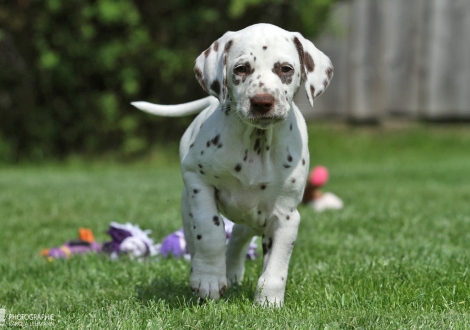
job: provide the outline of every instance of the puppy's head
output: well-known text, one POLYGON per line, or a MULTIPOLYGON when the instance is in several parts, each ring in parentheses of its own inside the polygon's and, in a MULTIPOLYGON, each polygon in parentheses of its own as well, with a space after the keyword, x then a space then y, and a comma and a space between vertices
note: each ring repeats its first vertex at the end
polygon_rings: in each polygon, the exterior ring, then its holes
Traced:
POLYGON ((309 41, 300 34, 289 32, 269 24, 255 24, 237 32, 228 32, 216 41, 197 58, 195 68, 196 77, 205 91, 219 99, 226 114, 233 109, 244 122, 259 128, 266 128, 286 118, 291 108, 293 99, 300 86, 304 84, 310 103, 323 92, 327 87, 333 75, 333 67, 329 58, 320 51, 309 41))

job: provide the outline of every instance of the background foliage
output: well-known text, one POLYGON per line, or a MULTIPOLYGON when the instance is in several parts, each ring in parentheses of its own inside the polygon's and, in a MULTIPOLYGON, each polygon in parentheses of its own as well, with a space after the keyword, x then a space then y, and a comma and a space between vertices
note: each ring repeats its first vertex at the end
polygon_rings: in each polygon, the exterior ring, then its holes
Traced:
POLYGON ((326 19, 333 0, 232 0, 227 2, 214 0, 193 1, 189 0, 162 1, 128 0, 18 0, 0 3, 0 157, 2 161, 34 160, 55 157, 64 158, 71 154, 92 155, 109 152, 122 157, 128 157, 144 152, 156 141, 165 142, 178 138, 191 119, 185 118, 179 120, 153 117, 143 114, 128 104, 136 99, 167 104, 184 102, 205 96, 193 76, 193 63, 197 55, 227 30, 238 30, 248 25, 260 22, 272 23, 289 30, 300 31, 309 38, 317 33, 326 19))

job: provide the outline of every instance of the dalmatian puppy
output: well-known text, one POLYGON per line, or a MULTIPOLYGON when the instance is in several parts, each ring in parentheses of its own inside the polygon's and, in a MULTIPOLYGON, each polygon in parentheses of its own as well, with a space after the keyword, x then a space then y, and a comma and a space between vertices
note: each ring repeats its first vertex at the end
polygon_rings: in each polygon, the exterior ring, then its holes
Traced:
POLYGON ((137 108, 156 115, 177 116, 200 113, 185 132, 180 143, 180 156, 184 187, 182 195, 182 214, 186 241, 191 255, 190 286, 193 292, 201 298, 219 299, 228 285, 237 285, 243 281, 245 255, 253 236, 262 236, 263 268, 255 293, 255 301, 263 305, 279 306, 283 304, 289 262, 297 234, 300 218, 297 206, 301 202, 309 167, 306 122, 292 99, 303 83, 310 103, 326 90, 333 75, 333 67, 330 59, 299 33, 287 31, 270 24, 256 24, 236 32, 228 32, 218 39, 197 58, 194 70, 200 85, 211 96, 189 103, 172 106, 157 105, 145 102, 132 102, 137 108), (235 222, 230 242, 226 245, 224 224, 221 214, 235 222))

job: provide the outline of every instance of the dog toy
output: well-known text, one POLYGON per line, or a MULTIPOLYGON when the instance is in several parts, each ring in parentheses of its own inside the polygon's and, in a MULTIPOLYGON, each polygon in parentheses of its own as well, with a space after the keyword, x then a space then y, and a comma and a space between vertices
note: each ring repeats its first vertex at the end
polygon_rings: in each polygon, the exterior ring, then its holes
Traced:
MULTIPOLYGON (((170 255, 177 258, 183 257, 187 260, 190 260, 190 256, 185 239, 183 229, 174 232, 167 236, 163 239, 162 243, 157 245, 157 253, 161 255, 166 258, 170 255)), ((255 244, 256 237, 254 237, 251 242, 248 249, 247 253, 246 258, 251 260, 255 259, 258 255, 256 252, 257 244, 255 244)), ((233 222, 224 217, 222 217, 225 227, 226 237, 227 244, 231 235, 234 224, 233 222)))
POLYGON ((310 176, 309 177, 310 183, 315 187, 320 187, 324 185, 328 181, 329 177, 329 173, 326 167, 322 166, 316 166, 311 172, 310 176))
POLYGON ((110 227, 107 233, 112 239, 111 241, 103 244, 103 252, 108 253, 112 259, 117 259, 120 255, 127 254, 132 259, 136 258, 141 261, 145 257, 154 256, 157 252, 157 247, 148 235, 152 232, 149 230, 142 230, 139 226, 128 223, 123 225, 115 222, 111 222, 110 227))
POLYGON ((41 255, 45 257, 50 261, 59 258, 68 258, 74 254, 82 254, 92 252, 101 252, 101 245, 95 242, 93 234, 91 230, 86 228, 79 228, 79 238, 75 240, 71 240, 58 247, 47 249, 41 250, 41 255))
POLYGON ((316 166, 311 172, 308 178, 303 198, 303 203, 307 204, 314 208, 316 211, 320 212, 329 209, 340 209, 343 207, 343 203, 341 199, 334 194, 329 192, 324 193, 319 189, 326 184, 329 178, 329 173, 326 167, 322 166, 316 166))
MULTIPOLYGON (((147 257, 151 257, 156 255, 160 255, 164 257, 173 256, 177 258, 182 257, 190 261, 190 256, 185 239, 183 229, 174 232, 164 238, 161 244, 154 244, 154 241, 148 235, 152 232, 149 230, 142 230, 139 226, 128 223, 122 224, 111 222, 110 226, 106 233, 111 237, 111 241, 106 242, 102 245, 95 241, 91 229, 79 228, 79 239, 68 241, 61 246, 42 250, 41 255, 45 257, 50 261, 59 258, 68 258, 74 254, 81 254, 91 252, 103 252, 109 255, 112 260, 118 259, 121 255, 127 255, 132 259, 136 259, 140 261, 147 257)), ((255 241, 256 237, 254 237, 249 247, 246 257, 251 260, 257 257, 255 241)), ((226 234, 226 238, 227 244, 230 237, 234 223, 223 217, 226 234)))

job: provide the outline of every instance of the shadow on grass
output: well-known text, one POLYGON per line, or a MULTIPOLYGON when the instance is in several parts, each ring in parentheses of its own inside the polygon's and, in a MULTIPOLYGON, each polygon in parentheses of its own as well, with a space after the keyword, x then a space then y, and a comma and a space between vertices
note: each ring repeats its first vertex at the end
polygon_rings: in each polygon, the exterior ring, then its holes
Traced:
POLYGON ((135 289, 137 299, 143 302, 156 301, 164 301, 167 306, 173 309, 177 309, 195 306, 199 304, 199 303, 195 296, 190 291, 188 282, 180 279, 175 280, 169 276, 156 278, 149 283, 151 284, 137 285, 135 289))
MULTIPOLYGON (((136 285, 135 290, 137 299, 145 303, 152 301, 157 302, 162 301, 166 304, 168 308, 175 309, 182 309, 189 308, 201 305, 205 303, 205 300, 198 299, 190 290, 189 285, 189 278, 184 280, 180 279, 175 279, 169 276, 156 278, 149 285, 136 285)), ((254 284, 249 279, 242 285, 227 289, 222 298, 222 301, 233 300, 245 300, 254 293, 254 284)))

